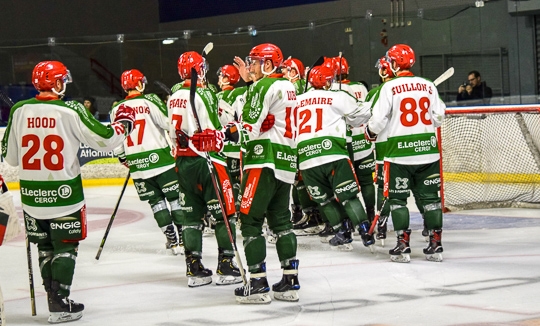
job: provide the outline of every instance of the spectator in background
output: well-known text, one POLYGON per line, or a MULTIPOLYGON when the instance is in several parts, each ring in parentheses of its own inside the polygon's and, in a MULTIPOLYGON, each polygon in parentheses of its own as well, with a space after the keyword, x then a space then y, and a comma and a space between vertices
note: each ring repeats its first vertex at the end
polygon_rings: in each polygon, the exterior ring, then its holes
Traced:
POLYGON ((90 113, 95 119, 100 120, 100 115, 98 110, 95 104, 95 99, 92 97, 85 97, 83 100, 83 104, 84 106, 90 113))
POLYGON ((486 82, 481 81, 481 74, 477 71, 474 70, 468 73, 468 80, 463 84, 459 86, 458 90, 457 101, 472 101, 466 104, 488 104, 492 96, 492 89, 486 85, 486 82))

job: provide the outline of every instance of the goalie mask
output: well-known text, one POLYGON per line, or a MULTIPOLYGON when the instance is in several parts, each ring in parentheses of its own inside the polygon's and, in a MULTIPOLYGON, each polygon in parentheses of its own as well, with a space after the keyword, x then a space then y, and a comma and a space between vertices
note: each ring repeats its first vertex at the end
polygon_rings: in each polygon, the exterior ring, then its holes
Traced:
POLYGON ((191 68, 194 68, 196 71, 199 79, 204 79, 205 76, 208 70, 208 66, 205 58, 204 58, 198 53, 194 51, 190 51, 184 53, 179 57, 177 65, 178 65, 178 72, 181 78, 184 80, 191 78, 191 68))
POLYGON ((123 72, 121 76, 121 84, 123 89, 127 92, 134 89, 142 93, 144 90, 146 83, 147 85, 147 80, 145 76, 139 70, 135 69, 131 69, 123 72), (141 86, 138 86, 140 82, 141 86))
POLYGON ((334 76, 334 72, 326 66, 316 66, 311 69, 309 76, 309 83, 316 89, 327 89, 331 86, 334 76))
POLYGON ((67 84, 72 82, 72 78, 69 70, 65 67, 63 63, 56 61, 44 61, 37 64, 33 70, 32 75, 32 82, 35 88, 40 92, 51 91, 60 96, 62 96, 65 92, 67 84), (57 79, 61 81, 63 85, 63 89, 58 92, 55 88, 57 79))
POLYGON ((270 60, 273 65, 273 69, 269 72, 265 72, 263 68, 261 72, 265 75, 269 75, 275 72, 277 68, 281 66, 283 59, 282 51, 276 45, 269 43, 263 43, 252 48, 250 52, 248 57, 246 57, 246 65, 249 66, 254 63, 252 62, 258 61, 261 63, 261 67, 263 67, 266 60, 270 60))
POLYGON ((391 47, 387 52, 386 57, 391 65, 391 69, 395 75, 398 71, 408 70, 413 66, 415 62, 415 56, 414 52, 411 47, 405 44, 398 44, 391 47), (394 65, 394 61, 395 63, 395 68, 394 65))
POLYGON ((300 79, 304 78, 305 74, 305 68, 302 62, 299 60, 295 58, 290 58, 290 57, 282 63, 282 67, 286 69, 285 77, 289 79, 289 80, 296 79, 300 79), (292 70, 295 68, 296 72, 293 76, 292 70))
POLYGON ((219 69, 217 73, 219 80, 220 85, 235 85, 240 79, 239 71, 235 66, 231 65, 225 65, 219 69), (228 82, 223 82, 221 78, 228 77, 228 82))

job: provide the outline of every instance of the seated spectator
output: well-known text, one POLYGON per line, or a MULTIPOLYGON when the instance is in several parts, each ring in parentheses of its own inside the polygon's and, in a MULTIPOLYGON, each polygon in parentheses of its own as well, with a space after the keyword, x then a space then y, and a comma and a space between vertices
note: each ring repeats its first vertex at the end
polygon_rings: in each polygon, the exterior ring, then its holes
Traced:
POLYGON ((100 115, 98 110, 95 104, 95 99, 92 97, 85 97, 83 101, 83 104, 88 111, 89 111, 92 116, 98 120, 100 119, 100 115))
POLYGON ((471 71, 468 75, 468 80, 463 84, 459 86, 458 90, 457 101, 469 101, 471 102, 466 104, 488 104, 492 96, 492 89, 486 85, 486 82, 481 81, 481 74, 477 71, 471 71))

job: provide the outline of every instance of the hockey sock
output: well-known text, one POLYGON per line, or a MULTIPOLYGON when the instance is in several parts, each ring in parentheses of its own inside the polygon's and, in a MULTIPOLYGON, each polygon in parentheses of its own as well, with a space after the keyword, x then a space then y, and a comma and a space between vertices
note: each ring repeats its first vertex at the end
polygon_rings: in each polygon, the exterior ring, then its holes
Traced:
POLYGON ((406 205, 406 201, 398 199, 389 199, 389 203, 394 227, 394 230, 405 230, 409 228, 409 221, 410 217, 409 215, 409 211, 406 205))
POLYGON ((322 222, 327 223, 325 222, 329 222, 329 221, 323 210, 321 209, 320 205, 318 206, 319 210, 320 216, 322 220, 322 222))
POLYGON ((442 229, 443 225, 443 217, 441 203, 437 202, 435 203, 427 204, 423 206, 424 210, 424 217, 426 225, 429 230, 438 229, 442 229))
MULTIPOLYGON (((232 250, 232 245, 229 238, 228 233, 228 231, 224 222, 224 221, 220 220, 216 222, 215 235, 218 245, 218 247, 222 248, 226 250, 232 250)), ((236 240, 236 228, 235 223, 231 222, 230 223, 231 232, 234 240, 235 238, 236 240)))
POLYGON ((254 272, 251 270, 251 266, 257 266, 261 262, 265 261, 266 255, 266 239, 261 235, 253 237, 246 237, 243 242, 247 265, 250 266, 250 272, 254 272))
POLYGON ((355 197, 346 201, 345 200, 343 207, 346 212, 348 217, 350 218, 352 222, 354 227, 355 227, 361 223, 368 220, 366 212, 359 198, 355 197))
POLYGON ((361 194, 365 204, 366 208, 375 207, 376 200, 376 196, 375 185, 373 184, 373 180, 371 176, 366 177, 360 178, 358 178, 361 190, 361 194))
POLYGON ((185 251, 197 252, 199 253, 202 252, 202 231, 203 227, 200 223, 199 225, 188 225, 190 226, 184 225, 183 228, 182 235, 185 251))
POLYGON ((69 296, 75 268, 77 254, 78 242, 68 242, 54 241, 54 255, 51 262, 52 280, 57 281, 60 285, 59 294, 65 296, 69 296))
POLYGON ((154 219, 155 219, 159 227, 161 228, 172 223, 171 215, 170 214, 165 200, 162 200, 157 203, 152 205, 151 206, 154 215, 154 219))
POLYGON ((184 217, 183 212, 181 209, 181 206, 178 199, 177 199, 170 202, 171 209, 171 213, 170 211, 172 221, 177 225, 181 225, 184 217))
POLYGON ((276 234, 277 237, 276 248, 278 255, 279 261, 284 261, 295 257, 297 249, 297 239, 295 234, 290 230, 286 230, 276 234))
POLYGON ((300 205, 300 204, 297 186, 293 186, 295 187, 292 187, 292 203, 295 205, 300 205))
POLYGON ((332 198, 326 202, 321 204, 320 209, 328 219, 331 226, 335 226, 340 224, 341 222, 347 215, 342 205, 336 202, 336 200, 332 198))

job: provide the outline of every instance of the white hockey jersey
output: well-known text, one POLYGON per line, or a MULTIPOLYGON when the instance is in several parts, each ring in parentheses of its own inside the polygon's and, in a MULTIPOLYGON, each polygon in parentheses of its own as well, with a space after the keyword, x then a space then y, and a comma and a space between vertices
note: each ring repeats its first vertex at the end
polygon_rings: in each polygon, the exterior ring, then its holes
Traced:
MULTIPOLYGON (((246 86, 223 91, 217 94, 219 107, 219 115, 222 126, 225 127, 228 123, 237 121, 241 119, 243 107, 245 103, 245 92, 247 91, 247 87, 246 86)), ((240 142, 236 143, 226 141, 222 152, 225 156, 240 159, 241 144, 240 142)))
POLYGON ((115 150, 116 154, 124 152, 128 163, 131 175, 133 179, 147 179, 158 175, 174 167, 175 163, 167 138, 169 130, 169 123, 166 106, 156 94, 140 94, 135 96, 129 97, 119 102, 111 111, 111 120, 113 120, 120 105, 124 104, 133 108, 136 113, 136 118, 133 131, 126 139, 123 145, 115 150))
POLYGON ((294 138, 295 133, 293 111, 296 106, 296 92, 292 83, 285 78, 275 78, 270 76, 261 79, 250 85, 246 95, 246 103, 243 109, 243 115, 242 119, 246 153, 243 157, 244 169, 268 167, 273 169, 276 179, 290 184, 294 183, 297 167, 296 144, 294 138), (260 133, 261 125, 268 114, 273 114, 275 118, 275 124, 271 129, 265 132, 260 133))
POLYGON ((82 104, 75 102, 66 102, 59 100, 53 100, 45 101, 35 98, 19 102, 12 108, 8 124, 2 143, 2 154, 6 162, 13 166, 19 166, 20 191, 23 210, 36 219, 50 219, 65 216, 81 209, 84 204, 84 197, 79 163, 77 153, 81 143, 85 144, 100 151, 110 151, 122 144, 125 138, 123 126, 117 122, 106 127, 90 115, 82 104))
POLYGON ((297 135, 296 139, 299 159, 300 170, 311 168, 341 159, 348 159, 349 155, 346 146, 346 139, 347 125, 358 126, 367 122, 370 116, 369 106, 365 106, 348 93, 343 91, 312 90, 297 96, 297 106, 295 110, 297 127, 297 135))
POLYGON ((387 139, 384 149, 385 161, 409 165, 414 165, 431 163, 440 159, 437 139, 435 130, 442 124, 445 112, 445 105, 442 101, 434 84, 429 80, 415 76, 409 75, 397 77, 385 83, 381 87, 378 95, 373 102, 372 116, 368 124, 371 131, 378 134, 385 130, 387 131, 387 139))

